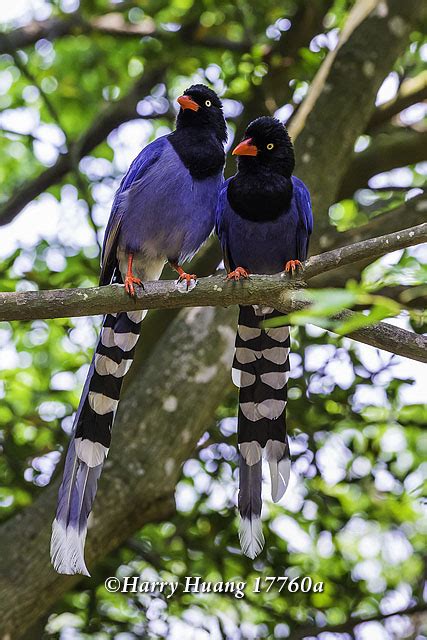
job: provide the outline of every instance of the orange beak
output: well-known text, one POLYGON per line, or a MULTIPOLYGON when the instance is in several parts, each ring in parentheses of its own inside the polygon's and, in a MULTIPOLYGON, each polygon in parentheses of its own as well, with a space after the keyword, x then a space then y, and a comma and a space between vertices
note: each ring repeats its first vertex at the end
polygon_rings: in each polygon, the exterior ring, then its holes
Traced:
POLYGON ((240 156, 244 155, 249 156, 256 156, 258 152, 258 148, 256 146, 253 142, 251 138, 247 138, 249 139, 244 140, 235 147, 231 155, 236 155, 240 156))
POLYGON ((183 110, 189 109, 196 112, 200 107, 190 96, 186 95, 181 95, 177 100, 177 101, 183 110))

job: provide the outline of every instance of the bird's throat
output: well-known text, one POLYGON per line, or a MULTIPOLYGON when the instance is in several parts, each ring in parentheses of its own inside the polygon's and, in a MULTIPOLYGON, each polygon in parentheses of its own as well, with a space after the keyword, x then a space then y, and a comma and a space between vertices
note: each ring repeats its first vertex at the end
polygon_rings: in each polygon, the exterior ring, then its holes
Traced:
POLYGON ((169 137, 170 142, 183 163, 187 168, 194 179, 203 179, 211 176, 216 175, 222 171, 225 161, 225 154, 222 142, 213 133, 194 130, 190 127, 174 131, 169 137))

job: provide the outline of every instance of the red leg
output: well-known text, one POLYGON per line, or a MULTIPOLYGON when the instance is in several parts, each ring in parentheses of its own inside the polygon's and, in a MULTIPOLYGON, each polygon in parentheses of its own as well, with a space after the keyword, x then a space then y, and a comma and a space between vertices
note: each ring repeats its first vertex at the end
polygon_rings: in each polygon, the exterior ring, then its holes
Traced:
POLYGON ((197 275, 195 274, 189 274, 184 271, 177 263, 170 263, 171 267, 178 273, 178 282, 184 281, 185 280, 187 284, 187 289, 189 288, 191 280, 197 281, 197 275))
POLYGON ((284 267, 284 271, 287 273, 291 273, 293 275, 296 269, 299 268, 303 270, 304 268, 303 264, 298 260, 290 260, 288 261, 287 261, 284 267))
POLYGON ((228 273, 226 279, 228 280, 232 280, 236 281, 240 280, 241 277, 245 279, 249 278, 249 271, 242 267, 236 267, 236 269, 235 270, 228 273))
POLYGON ((125 279, 125 289, 128 294, 133 297, 135 296, 135 291, 134 284, 138 285, 143 286, 142 281, 138 278, 133 275, 132 267, 133 261, 133 255, 131 252, 128 257, 128 262, 127 273, 125 279))

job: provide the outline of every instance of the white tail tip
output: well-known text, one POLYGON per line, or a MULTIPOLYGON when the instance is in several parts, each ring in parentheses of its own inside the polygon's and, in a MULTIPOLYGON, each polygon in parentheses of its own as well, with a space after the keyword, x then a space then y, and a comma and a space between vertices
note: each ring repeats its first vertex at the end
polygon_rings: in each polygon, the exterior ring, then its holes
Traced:
POLYGON ((65 530, 64 526, 55 519, 52 526, 51 549, 50 547, 51 560, 53 567, 58 573, 70 575, 79 574, 90 576, 84 560, 84 548, 86 535, 86 531, 79 533, 76 529, 69 527, 65 530))
POLYGON ((259 555, 264 546, 264 537, 262 529, 262 522, 260 517, 252 517, 251 519, 245 518, 240 518, 239 533, 239 537, 242 550, 245 555, 252 559, 259 555))

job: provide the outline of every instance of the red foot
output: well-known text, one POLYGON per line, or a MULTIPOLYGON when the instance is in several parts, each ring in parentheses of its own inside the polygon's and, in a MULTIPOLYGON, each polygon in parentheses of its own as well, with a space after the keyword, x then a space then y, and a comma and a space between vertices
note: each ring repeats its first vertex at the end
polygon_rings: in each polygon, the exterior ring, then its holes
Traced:
POLYGON ((197 275, 195 274, 188 274, 175 262, 170 261, 169 263, 174 270, 178 273, 178 282, 181 282, 185 280, 187 284, 187 291, 189 288, 191 280, 197 281, 197 275))
POLYGON ((190 287, 191 280, 197 281, 197 275, 195 274, 188 274, 181 269, 177 272, 179 273, 178 282, 186 281, 186 287, 188 291, 189 285, 190 287))
POLYGON ((286 273, 290 273, 291 271, 292 276, 297 268, 304 269, 304 267, 302 263, 298 260, 290 260, 286 262, 284 269, 286 273))
POLYGON ((142 281, 131 274, 127 274, 124 283, 126 292, 132 297, 135 297, 135 291, 134 284, 144 287, 142 281))
POLYGON ((237 267, 235 270, 228 273, 226 279, 228 280, 232 280, 236 281, 240 280, 241 277, 246 279, 249 278, 249 271, 242 267, 237 267))
POLYGON ((141 280, 133 275, 132 269, 133 261, 133 254, 129 252, 127 271, 124 284, 126 292, 132 297, 135 297, 135 293, 134 284, 136 284, 143 287, 143 284, 141 280))

